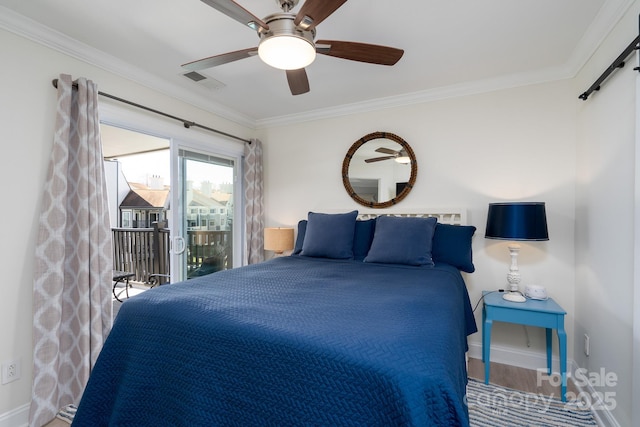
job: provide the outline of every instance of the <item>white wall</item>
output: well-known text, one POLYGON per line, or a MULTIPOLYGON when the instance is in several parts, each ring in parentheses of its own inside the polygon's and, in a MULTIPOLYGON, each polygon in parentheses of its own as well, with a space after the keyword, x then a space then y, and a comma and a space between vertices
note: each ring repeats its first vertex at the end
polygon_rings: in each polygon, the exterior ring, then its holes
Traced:
MULTIPOLYGON (((345 192, 341 177, 342 159, 353 142, 372 131, 386 131, 396 133, 407 141, 415 151, 419 168, 415 187, 395 210, 435 207, 467 207, 470 223, 478 228, 473 244, 476 272, 466 276, 472 302, 478 301, 482 290, 504 287, 510 259, 506 243, 483 239, 488 202, 507 200, 546 201, 550 236, 549 242, 523 244, 519 263, 524 283, 536 283, 546 286, 550 293, 568 312, 566 324, 571 358, 573 353, 574 285, 574 220, 576 139, 575 134, 575 88, 569 80, 440 101, 413 106, 261 130, 260 137, 265 143, 266 226, 294 225, 310 211, 359 208, 345 192)), ((495 347, 543 355, 544 333, 537 328, 528 328, 532 343, 529 349, 522 327, 503 324, 495 326, 493 335, 495 347)), ((479 351, 480 333, 471 337, 472 346, 479 351)), ((479 323, 481 309, 475 313, 479 323)))
MULTIPOLYGON (((479 228, 473 243, 476 272, 465 277, 474 304, 483 290, 504 287, 509 260, 506 244, 483 239, 488 202, 504 200, 534 200, 547 202, 550 241, 523 245, 519 261, 524 283, 541 283, 567 311, 569 358, 594 371, 602 367, 619 374, 616 416, 622 425, 631 425, 632 319, 633 307, 629 296, 633 294, 633 236, 634 118, 633 87, 626 86, 635 74, 628 66, 587 102, 577 101, 577 97, 637 33, 638 1, 575 81, 561 81, 287 126, 258 131, 265 147, 266 226, 293 225, 311 210, 360 208, 345 193, 340 176, 342 159, 353 142, 372 131, 391 131, 403 137, 416 152, 419 168, 415 189, 395 210, 463 206, 468 209, 469 222, 479 228), (588 332, 593 342, 589 359, 582 355, 582 334, 588 332)), ((34 249, 41 192, 47 168, 54 124, 55 91, 49 82, 61 72, 93 79, 102 90, 245 137, 252 137, 252 131, 159 94, 137 84, 0 30, 0 95, 0 132, 5 160, 0 179, 5 183, 5 209, 0 210, 4 233, 0 259, 3 276, 0 324, 11 326, 0 329, 0 361, 22 357, 22 380, 0 387, 0 415, 27 404, 30 398, 31 356, 31 295, 34 249)), ((543 354, 543 332, 530 327, 531 348, 521 326, 495 325, 493 346, 509 350, 514 354, 543 354)), ((480 335, 471 337, 472 348, 479 349, 480 335)))
MULTIPOLYGON (((637 256, 634 252, 634 195, 636 135, 636 100, 637 60, 635 52, 624 68, 617 70, 586 102, 578 101, 578 129, 576 219, 576 299, 574 356, 579 366, 595 372, 601 369, 617 374, 618 384, 612 387, 595 387, 598 392, 614 392, 617 406, 613 412, 620 425, 638 425, 640 418, 633 423, 631 417, 633 405, 637 406, 638 396, 632 397, 633 349, 633 330, 634 261, 637 256), (583 334, 589 334, 591 345, 590 357, 583 353, 583 334)), ((638 17, 640 2, 636 3, 575 79, 577 90, 581 92, 587 89, 638 34, 638 17)))
MULTIPOLYGON (((3 184, 3 207, 0 211, 0 223, 3 227, 0 255, 0 269, 3 273, 1 288, 0 315, 0 361, 22 358, 22 375, 20 380, 0 387, 0 416, 28 404, 31 396, 32 354, 32 293, 34 254, 41 195, 48 165, 55 121, 56 91, 50 82, 61 73, 71 74, 75 78, 83 76, 96 82, 100 90, 246 138, 251 137, 251 130, 219 118, 90 65, 71 58, 0 29, 0 56, 2 63, 0 70, 0 138, 2 142, 3 166, 0 170, 0 180, 3 184)), ((180 123, 170 124, 186 132, 180 123)), ((103 105, 110 104, 102 98, 103 105)))

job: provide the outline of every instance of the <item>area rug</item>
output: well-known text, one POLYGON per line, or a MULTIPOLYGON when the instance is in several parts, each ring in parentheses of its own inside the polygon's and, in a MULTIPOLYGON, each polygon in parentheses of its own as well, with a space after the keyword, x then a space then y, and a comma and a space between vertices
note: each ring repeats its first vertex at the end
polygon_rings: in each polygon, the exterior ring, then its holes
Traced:
POLYGON ((594 426, 598 425, 591 411, 573 402, 564 402, 541 395, 525 392, 484 383, 470 378, 467 387, 466 402, 469 408, 470 426, 475 427, 526 427, 535 426, 539 427, 556 426, 594 426))
POLYGON ((71 404, 64 407, 57 413, 56 418, 66 422, 70 425, 73 421, 77 409, 78 408, 74 405, 71 404))

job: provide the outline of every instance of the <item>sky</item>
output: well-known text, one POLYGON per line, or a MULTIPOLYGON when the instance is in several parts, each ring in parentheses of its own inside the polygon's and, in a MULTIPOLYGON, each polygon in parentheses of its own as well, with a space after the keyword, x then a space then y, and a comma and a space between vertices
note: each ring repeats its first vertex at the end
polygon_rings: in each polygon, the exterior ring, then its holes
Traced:
POLYGON ((118 160, 122 167, 123 174, 129 182, 146 183, 146 177, 149 175, 157 175, 162 177, 165 185, 170 185, 170 161, 169 150, 119 157, 118 160))

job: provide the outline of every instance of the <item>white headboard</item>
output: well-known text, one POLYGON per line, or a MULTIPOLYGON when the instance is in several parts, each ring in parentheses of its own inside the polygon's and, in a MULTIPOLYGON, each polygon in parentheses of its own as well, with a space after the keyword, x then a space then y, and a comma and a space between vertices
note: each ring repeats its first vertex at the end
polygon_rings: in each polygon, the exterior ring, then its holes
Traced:
POLYGON ((436 217, 440 223, 456 225, 467 225, 467 213, 466 209, 460 208, 442 208, 411 210, 406 210, 395 212, 391 212, 384 210, 371 210, 359 211, 358 219, 362 220, 374 218, 383 215, 409 217, 436 217))

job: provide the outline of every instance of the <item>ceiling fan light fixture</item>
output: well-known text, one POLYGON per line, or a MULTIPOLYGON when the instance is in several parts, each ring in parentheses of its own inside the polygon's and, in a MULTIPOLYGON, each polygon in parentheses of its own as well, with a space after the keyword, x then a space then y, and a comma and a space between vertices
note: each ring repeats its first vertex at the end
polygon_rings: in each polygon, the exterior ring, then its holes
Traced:
MULTIPOLYGON (((404 50, 390 47, 356 42, 333 40, 319 40, 315 43, 317 26, 348 0, 304 0, 303 5, 297 13, 291 13, 292 9, 298 4, 300 0, 274 0, 283 12, 271 14, 261 20, 233 0, 201 0, 206 4, 238 22, 255 30, 260 40, 257 51, 262 61, 275 68, 285 70, 288 84, 292 95, 299 95, 309 92, 309 83, 305 68, 314 61, 317 53, 343 59, 387 66, 394 65, 403 56, 404 50)), ((256 48, 248 48, 208 57, 181 65, 187 71, 198 71, 254 56, 256 52, 256 48)), ((367 162, 380 160, 379 159, 366 159, 367 162)), ((386 156, 385 160, 396 156, 386 156)))
POLYGON ((279 35, 262 39, 258 48, 258 54, 262 61, 275 68, 286 70, 294 70, 304 68, 311 64, 315 60, 316 54, 315 46, 305 38, 294 35, 279 35))
POLYGON ((284 70, 297 70, 302 69, 309 65, 315 60, 316 54, 316 50, 314 42, 315 30, 304 30, 297 28, 294 22, 295 15, 291 13, 277 13, 264 17, 269 26, 269 30, 262 30, 258 31, 260 42, 258 48, 258 54, 261 60, 272 67, 284 70))
POLYGON ((400 156, 395 158, 394 160, 398 163, 403 164, 409 164, 411 161, 410 157, 409 157, 405 155, 404 156, 400 156))

